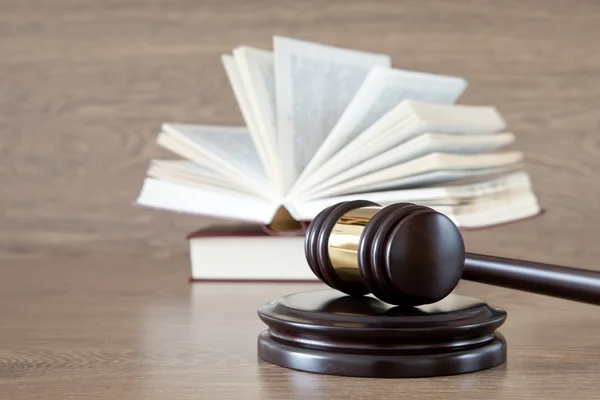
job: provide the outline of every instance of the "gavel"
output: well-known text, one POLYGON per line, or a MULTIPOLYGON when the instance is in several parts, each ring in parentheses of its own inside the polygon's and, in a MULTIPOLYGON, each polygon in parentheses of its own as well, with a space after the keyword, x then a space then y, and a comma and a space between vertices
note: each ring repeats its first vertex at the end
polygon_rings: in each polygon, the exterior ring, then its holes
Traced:
POLYGON ((304 248, 307 262, 315 275, 328 286, 351 296, 363 296, 370 293, 380 300, 393 305, 414 306, 434 303, 444 298, 453 291, 461 279, 596 305, 600 305, 600 272, 576 268, 471 253, 467 253, 462 235, 455 223, 446 215, 429 207, 408 203, 398 203, 385 206, 366 200, 354 200, 335 204, 321 211, 311 222, 305 234, 304 248))

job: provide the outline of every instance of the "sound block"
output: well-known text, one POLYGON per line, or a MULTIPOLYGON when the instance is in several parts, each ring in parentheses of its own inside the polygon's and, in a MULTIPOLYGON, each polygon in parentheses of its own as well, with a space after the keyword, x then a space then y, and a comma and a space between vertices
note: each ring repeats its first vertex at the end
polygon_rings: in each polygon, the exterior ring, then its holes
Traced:
POLYGON ((331 289, 295 293, 261 306, 258 310, 259 317, 269 328, 258 336, 258 356, 266 362, 292 369, 315 373, 346 376, 391 378, 404 377, 428 377, 468 373, 491 368, 502 364, 506 359, 507 348, 505 338, 495 330, 505 322, 506 313, 503 309, 492 306, 474 298, 453 294, 436 303, 417 307, 403 307, 387 304, 370 295, 362 297, 349 296, 331 289))

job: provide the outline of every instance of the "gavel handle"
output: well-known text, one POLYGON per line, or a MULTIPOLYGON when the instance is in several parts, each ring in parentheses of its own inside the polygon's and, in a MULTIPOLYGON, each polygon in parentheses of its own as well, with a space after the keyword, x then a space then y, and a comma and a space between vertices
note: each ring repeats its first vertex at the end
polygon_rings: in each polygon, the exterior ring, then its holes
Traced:
POLYGON ((568 267, 546 264, 475 254, 467 253, 463 272, 462 279, 487 284, 560 298, 591 304, 600 305, 600 272, 568 267))

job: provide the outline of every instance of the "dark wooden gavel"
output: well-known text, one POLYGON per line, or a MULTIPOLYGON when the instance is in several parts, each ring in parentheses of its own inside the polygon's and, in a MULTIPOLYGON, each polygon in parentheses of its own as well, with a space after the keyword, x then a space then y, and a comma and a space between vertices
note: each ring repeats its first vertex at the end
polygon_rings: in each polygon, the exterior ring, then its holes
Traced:
POLYGON ((428 207, 407 203, 393 204, 385 207, 369 201, 357 200, 336 204, 320 212, 310 223, 305 236, 305 252, 308 263, 314 274, 330 287, 353 296, 361 296, 370 293, 388 304, 414 306, 437 302, 451 293, 461 279, 592 304, 600 304, 600 272, 554 265, 467 253, 461 233, 452 220, 445 215, 428 207))

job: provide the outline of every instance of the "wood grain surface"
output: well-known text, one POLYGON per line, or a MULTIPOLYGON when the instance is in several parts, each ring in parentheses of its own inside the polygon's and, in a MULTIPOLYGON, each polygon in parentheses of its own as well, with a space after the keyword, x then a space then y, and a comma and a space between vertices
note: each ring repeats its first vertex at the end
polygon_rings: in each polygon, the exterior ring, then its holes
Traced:
POLYGON ((256 315, 256 307, 279 296, 316 285, 212 284, 189 285, 186 232, 217 221, 133 208, 149 159, 163 154, 154 142, 162 121, 240 124, 242 119, 218 57, 241 43, 270 49, 273 34, 391 54, 395 67, 464 76, 471 83, 460 104, 496 105, 518 138, 517 146, 524 151, 537 194, 547 213, 541 218, 464 235, 470 251, 599 269, 600 197, 600 52, 600 3, 594 0, 499 1, 489 0, 354 1, 142 0, 0 0, 0 301, 0 399, 60 399, 377 398, 406 396, 428 399, 488 398, 551 399, 597 398, 600 391, 600 321, 596 307, 466 283, 459 290, 505 307, 510 317, 502 330, 509 342, 509 363, 496 369, 466 376, 416 380, 370 380, 320 376, 290 371, 260 362, 256 357, 256 337, 263 328, 256 315))
POLYGON ((290 370, 268 364, 257 358, 256 339, 265 327, 255 313, 259 306, 289 293, 323 287, 317 284, 187 283, 187 264, 181 263, 100 257, 83 260, 69 259, 63 262, 42 260, 14 260, 0 268, 0 397, 4 400, 105 399, 110 400, 197 399, 399 399, 518 399, 522 400, 557 399, 597 399, 600 391, 600 314, 597 307, 465 282, 458 287, 457 293, 479 297, 506 309, 509 317, 500 330, 509 343, 507 363, 493 369, 465 375, 416 379, 370 379, 319 375, 290 370))
POLYGON ((54 0, 0 0, 0 169, 2 221, 0 225, 0 257, 81 256, 106 253, 183 258, 188 247, 183 238, 187 231, 218 222, 133 207, 150 158, 164 154, 154 142, 161 122, 170 121, 240 125, 242 119, 218 57, 241 43, 270 49, 272 35, 277 34, 392 55, 394 67, 465 76, 471 84, 459 103, 496 105, 518 138, 516 146, 526 152, 527 164, 542 206, 548 210, 544 218, 465 235, 469 250, 597 268, 600 246, 595 245, 600 232, 600 118, 600 55, 596 41, 600 35, 600 4, 596 1, 471 1, 328 1, 54 0))

